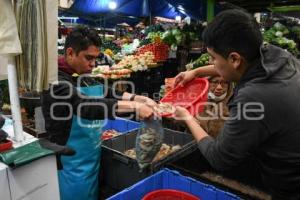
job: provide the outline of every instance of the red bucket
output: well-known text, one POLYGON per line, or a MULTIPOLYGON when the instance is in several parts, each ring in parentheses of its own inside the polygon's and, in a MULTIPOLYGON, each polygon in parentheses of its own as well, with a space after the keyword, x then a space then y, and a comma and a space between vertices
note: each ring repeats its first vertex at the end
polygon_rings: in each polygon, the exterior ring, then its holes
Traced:
POLYGON ((142 200, 199 200, 201 199, 197 197, 188 193, 180 191, 168 189, 161 189, 163 190, 158 190, 151 192, 144 196, 142 200))
POLYGON ((12 141, 8 140, 5 141, 7 142, 1 143, 0 144, 0 152, 3 152, 11 149, 13 145, 12 141))
POLYGON ((206 101, 207 103, 207 98, 209 87, 209 83, 207 79, 203 78, 197 78, 187 83, 183 86, 178 86, 172 90, 163 97, 160 102, 165 103, 169 103, 175 106, 180 106, 184 107, 194 116, 199 113, 203 111, 206 101))

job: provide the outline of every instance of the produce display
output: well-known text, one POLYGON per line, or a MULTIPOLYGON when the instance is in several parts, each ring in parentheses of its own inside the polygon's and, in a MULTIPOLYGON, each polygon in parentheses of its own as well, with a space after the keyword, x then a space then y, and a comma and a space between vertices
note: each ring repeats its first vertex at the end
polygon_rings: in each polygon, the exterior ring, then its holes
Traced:
POLYGON ((152 44, 153 43, 161 42, 161 39, 163 35, 163 32, 159 32, 161 31, 157 32, 150 32, 147 36, 146 38, 151 40, 152 44))
POLYGON ((185 36, 180 30, 181 29, 175 28, 177 29, 168 30, 163 33, 162 38, 163 42, 164 42, 170 46, 176 46, 180 45, 183 41, 185 36))
POLYGON ((136 49, 133 45, 134 44, 124 44, 122 47, 122 51, 121 49, 122 54, 126 55, 130 55, 133 54, 136 49))
POLYGON ((164 32, 164 28, 159 24, 154 24, 156 25, 151 25, 146 28, 145 31, 145 35, 147 35, 151 32, 164 32))
POLYGON ((152 52, 145 52, 137 55, 135 55, 125 56, 119 63, 113 66, 112 65, 112 69, 129 69, 135 72, 138 71, 143 71, 149 68, 147 67, 150 66, 157 65, 157 64, 154 60, 154 56, 152 52))
POLYGON ((119 52, 120 53, 115 54, 112 58, 116 61, 121 61, 124 57, 124 55, 119 52))
MULTIPOLYGON (((170 145, 163 143, 161 146, 159 151, 154 158, 152 162, 155 162, 160 160, 164 158, 178 150, 182 148, 180 145, 170 145)), ((124 154, 133 159, 136 159, 136 153, 135 149, 130 149, 126 151, 125 150, 124 154)))
MULTIPOLYGON (((297 47, 297 45, 295 41, 287 38, 290 33, 290 31, 287 27, 278 22, 276 23, 275 23, 273 27, 263 33, 263 35, 265 42, 281 47, 285 49, 286 49, 297 57, 300 57, 300 52, 297 47)), ((292 31, 296 34, 297 34, 298 27, 294 27, 290 30, 292 31)))
POLYGON ((300 41, 300 26, 293 26, 291 29, 292 34, 294 34, 295 39, 298 41, 300 41))
POLYGON ((116 131, 112 129, 113 130, 107 130, 103 132, 101 136, 101 140, 106 140, 117 136, 121 134, 116 131))
POLYGON ((110 49, 114 55, 115 54, 116 54, 121 51, 121 47, 114 42, 110 40, 103 40, 102 44, 101 45, 101 50, 103 53, 106 49, 110 49))
POLYGON ((144 54, 146 52, 152 52, 152 53, 154 56, 155 61, 163 61, 167 59, 169 55, 169 49, 168 45, 165 44, 161 42, 157 42, 159 43, 152 43, 144 46, 138 49, 137 55, 144 54))
POLYGON ((171 29, 164 32, 162 36, 162 40, 167 44, 172 47, 172 46, 176 46, 184 44, 188 45, 192 42, 194 41, 198 41, 200 39, 199 36, 201 36, 203 29, 202 25, 185 25, 182 29, 176 28, 171 29))
POLYGON ((93 76, 101 78, 110 79, 115 79, 126 78, 130 77, 131 72, 133 72, 129 69, 123 69, 125 68, 119 69, 112 69, 108 67, 110 66, 99 66, 95 68, 94 68, 91 74, 93 76))
POLYGON ((209 54, 205 53, 206 54, 203 54, 196 60, 186 65, 186 69, 189 70, 191 70, 199 67, 204 66, 209 64, 209 60, 210 58, 209 54))
POLYGON ((186 35, 186 39, 188 43, 193 41, 197 41, 201 39, 201 36, 203 31, 205 27, 201 24, 189 24, 191 25, 185 24, 182 29, 182 30, 186 35))
POLYGON ((136 55, 122 56, 122 60, 117 64, 116 64, 111 67, 107 66, 99 66, 93 69, 92 74, 92 76, 110 79, 128 78, 132 72, 141 71, 147 70, 149 66, 150 67, 156 66, 157 64, 154 60, 154 56, 152 52, 144 52, 146 53, 136 55))
POLYGON ((151 44, 152 42, 153 41, 149 38, 146 38, 142 40, 141 39, 140 46, 148 45, 146 44, 151 44))
POLYGON ((103 53, 110 56, 111 57, 115 56, 114 55, 113 51, 110 49, 106 49, 103 53))

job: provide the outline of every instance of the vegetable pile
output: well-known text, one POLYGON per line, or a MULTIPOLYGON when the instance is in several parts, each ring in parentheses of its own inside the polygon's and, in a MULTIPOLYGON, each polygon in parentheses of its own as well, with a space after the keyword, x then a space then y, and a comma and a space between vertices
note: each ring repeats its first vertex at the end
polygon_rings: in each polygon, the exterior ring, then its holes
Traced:
POLYGON ((187 70, 191 70, 199 67, 204 66, 209 64, 209 60, 210 58, 209 54, 205 53, 201 55, 198 59, 193 62, 190 63, 186 65, 187 70))
MULTIPOLYGON (((273 27, 263 33, 263 35, 265 42, 281 47, 285 49, 286 49, 297 57, 300 57, 300 52, 297 47, 297 45, 294 40, 289 39, 287 38, 290 33, 289 29, 285 26, 278 22, 276 23, 275 23, 273 27)), ((296 27, 292 29, 292 31, 297 33, 298 30, 297 27, 296 27)))

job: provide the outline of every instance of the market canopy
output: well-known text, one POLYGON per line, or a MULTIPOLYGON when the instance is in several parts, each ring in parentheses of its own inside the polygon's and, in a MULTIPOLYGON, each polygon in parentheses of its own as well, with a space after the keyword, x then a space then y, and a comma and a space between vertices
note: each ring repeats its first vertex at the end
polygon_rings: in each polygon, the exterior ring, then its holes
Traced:
POLYGON ((143 17, 156 16, 173 19, 177 16, 183 17, 188 16, 194 19, 204 19, 206 16, 206 1, 197 0, 184 1, 186 0, 122 0, 75 0, 73 4, 67 12, 83 16, 100 16, 104 14, 108 17, 116 14, 126 16, 139 17, 143 17))

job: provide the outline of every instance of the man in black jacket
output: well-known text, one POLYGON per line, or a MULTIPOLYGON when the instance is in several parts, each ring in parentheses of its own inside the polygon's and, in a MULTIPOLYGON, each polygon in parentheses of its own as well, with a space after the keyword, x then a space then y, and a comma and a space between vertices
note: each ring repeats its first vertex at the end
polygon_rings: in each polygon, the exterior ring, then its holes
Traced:
POLYGON ((229 10, 221 13, 209 24, 203 35, 203 40, 207 46, 207 50, 211 57, 213 65, 182 73, 176 77, 175 84, 184 84, 197 76, 210 76, 220 74, 225 80, 237 82, 234 93, 229 103, 230 118, 226 121, 223 129, 216 139, 209 136, 192 118, 186 109, 177 106, 176 114, 177 118, 185 121, 198 143, 198 147, 211 166, 218 170, 226 170, 240 163, 250 155, 254 155, 257 159, 264 184, 274 199, 300 199, 300 125, 299 121, 300 111, 298 104, 300 99, 300 82, 299 61, 288 52, 280 48, 270 45, 263 45, 263 39, 257 23, 253 17, 246 13, 238 10, 229 10))
POLYGON ((58 84, 51 85, 49 90, 43 92, 42 97, 42 108, 46 123, 46 129, 50 136, 51 141, 61 145, 65 145, 68 138, 72 120, 69 116, 77 113, 79 106, 87 103, 91 103, 91 105, 82 107, 82 109, 80 113, 82 118, 89 119, 98 119, 113 118, 117 113, 134 112, 142 119, 151 116, 153 112, 151 108, 157 104, 149 98, 139 95, 135 95, 125 92, 118 92, 104 85, 104 93, 103 98, 84 98, 84 95, 79 93, 76 87, 84 87, 100 84, 91 78, 78 76, 88 73, 90 73, 95 66, 95 61, 99 54, 100 38, 95 30, 82 27, 78 27, 67 37, 65 45, 65 56, 58 59, 58 84), (92 105, 93 103, 102 103, 106 105, 105 107, 92 105))

